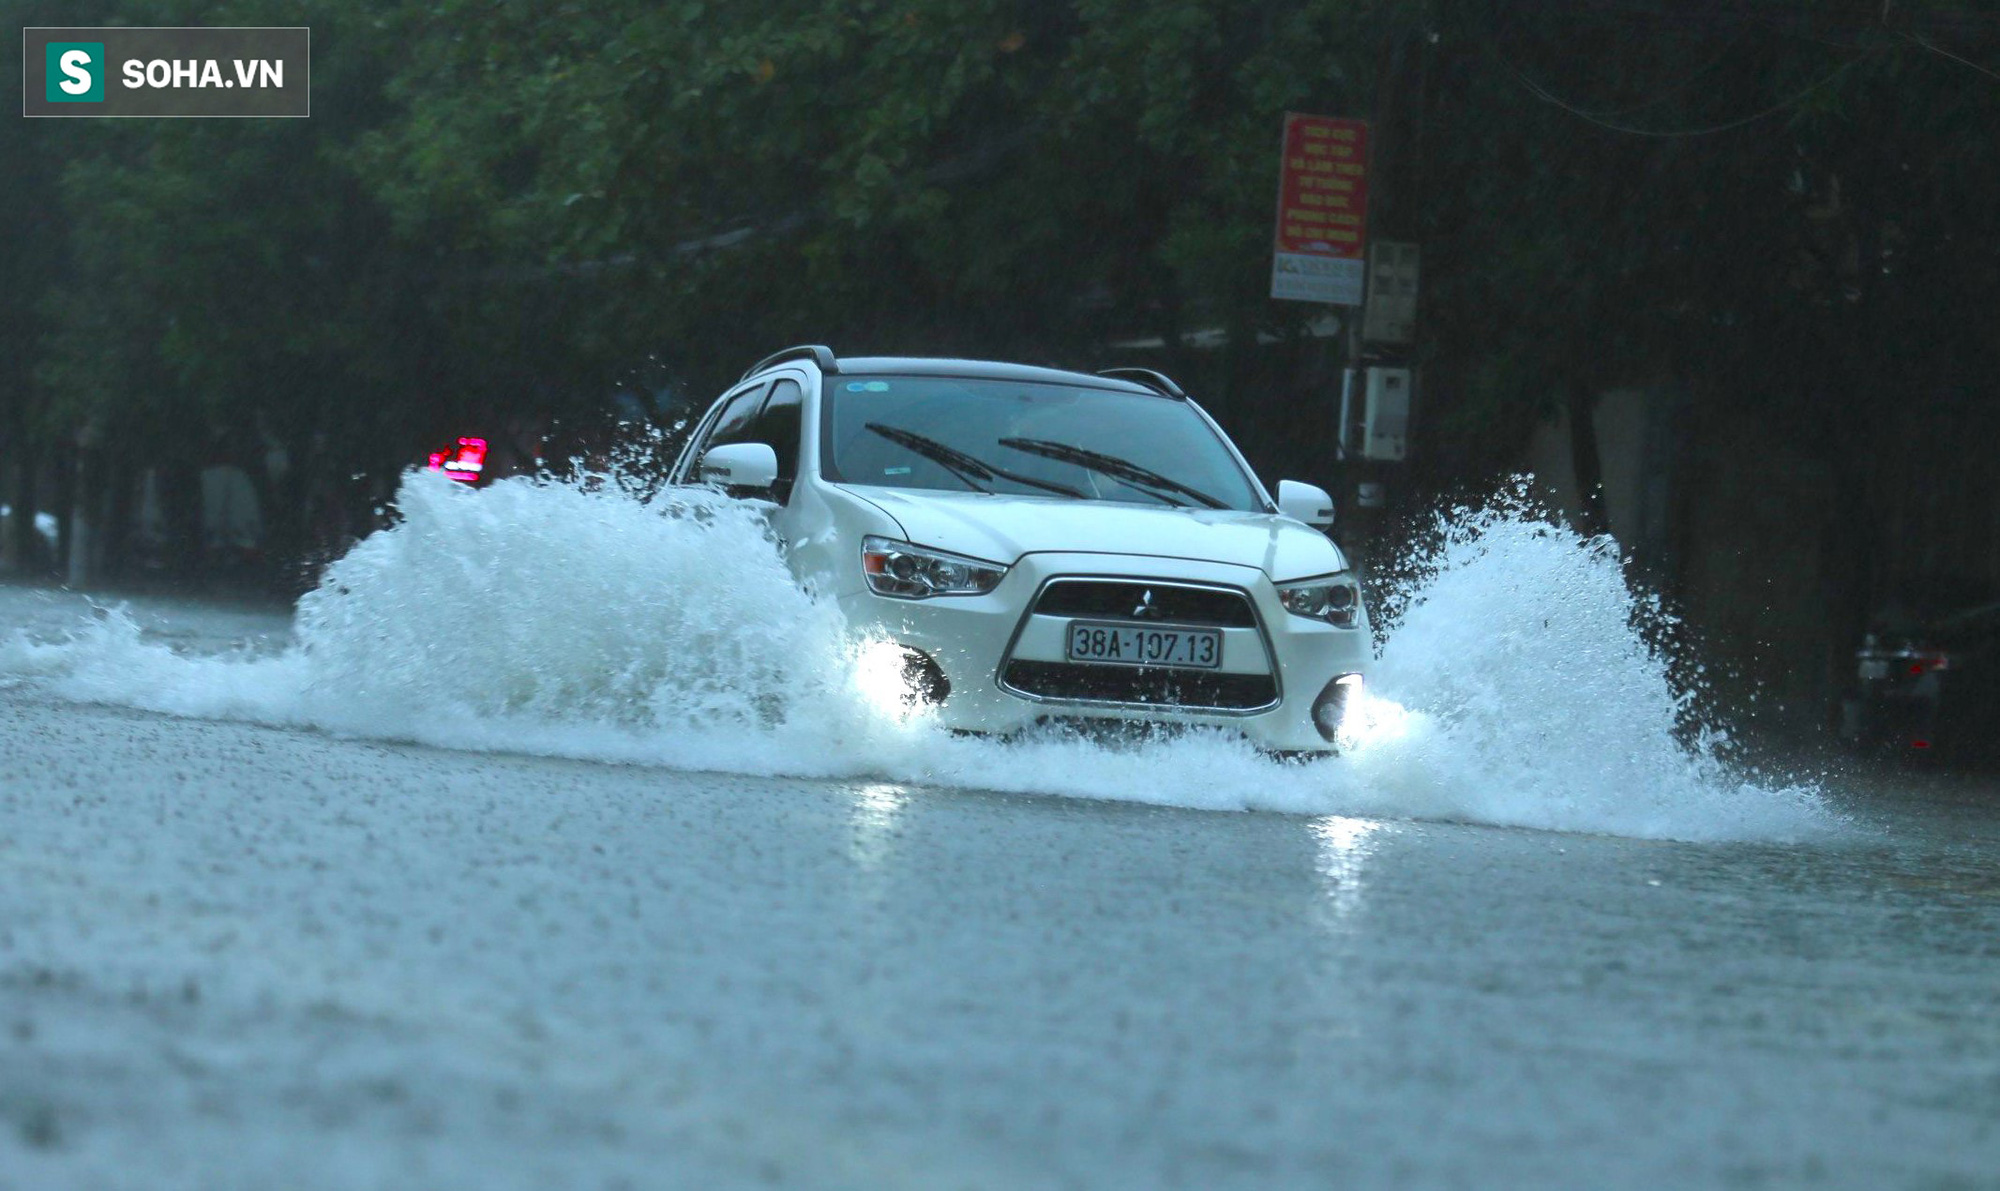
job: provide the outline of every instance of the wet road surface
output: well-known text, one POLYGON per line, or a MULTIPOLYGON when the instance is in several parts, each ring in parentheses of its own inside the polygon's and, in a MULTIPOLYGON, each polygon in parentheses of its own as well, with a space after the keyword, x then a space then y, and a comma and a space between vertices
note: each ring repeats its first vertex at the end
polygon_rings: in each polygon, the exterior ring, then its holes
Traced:
POLYGON ((762 780, 425 749, 59 703, 16 687, 0 706, 0 1186, 232 1186, 1736 1186, 1981 1187, 2000 1185, 2000 807, 1991 786, 1950 778, 1870 785, 1848 837, 1807 846, 1679 844, 1445 824, 1217 813, 881 784, 762 780))

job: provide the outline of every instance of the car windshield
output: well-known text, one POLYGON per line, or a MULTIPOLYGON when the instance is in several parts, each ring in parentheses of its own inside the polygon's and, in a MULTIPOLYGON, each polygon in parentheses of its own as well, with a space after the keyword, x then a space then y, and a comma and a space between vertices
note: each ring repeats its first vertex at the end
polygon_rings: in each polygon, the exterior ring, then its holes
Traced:
POLYGON ((1265 507, 1250 478, 1211 426, 1186 402, 1165 397, 1083 386, 953 376, 826 377, 822 471, 828 480, 860 485, 986 492, 1261 512, 1265 507))

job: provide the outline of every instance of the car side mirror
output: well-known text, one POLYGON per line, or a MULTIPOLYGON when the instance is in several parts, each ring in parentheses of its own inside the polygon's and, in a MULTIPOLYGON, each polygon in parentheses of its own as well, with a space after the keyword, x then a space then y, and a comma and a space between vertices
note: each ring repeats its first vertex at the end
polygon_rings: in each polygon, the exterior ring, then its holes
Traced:
POLYGON ((1282 480, 1278 486, 1277 498, 1280 512, 1321 530, 1331 528, 1335 520, 1334 502, 1326 491, 1316 486, 1291 480, 1282 480))
POLYGON ((741 442, 716 447, 703 454, 700 466, 700 478, 703 483, 714 483, 739 492, 748 491, 767 495, 777 479, 778 465, 775 451, 770 445, 759 442, 741 442))

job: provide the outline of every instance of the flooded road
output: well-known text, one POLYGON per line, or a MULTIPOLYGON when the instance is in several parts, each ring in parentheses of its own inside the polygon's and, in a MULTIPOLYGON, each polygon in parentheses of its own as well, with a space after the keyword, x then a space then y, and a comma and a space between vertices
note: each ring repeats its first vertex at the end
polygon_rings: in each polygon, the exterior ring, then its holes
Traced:
POLYGON ((1226 813, 860 781, 778 780, 448 751, 58 701, 19 685, 0 702, 0 1187, 169 1187, 904 1186, 917 1187, 1994 1186, 2000 1159, 2000 791, 1966 780, 1872 778, 1835 793, 1858 822, 1841 838, 1807 844, 1683 843, 1367 817, 1226 813))

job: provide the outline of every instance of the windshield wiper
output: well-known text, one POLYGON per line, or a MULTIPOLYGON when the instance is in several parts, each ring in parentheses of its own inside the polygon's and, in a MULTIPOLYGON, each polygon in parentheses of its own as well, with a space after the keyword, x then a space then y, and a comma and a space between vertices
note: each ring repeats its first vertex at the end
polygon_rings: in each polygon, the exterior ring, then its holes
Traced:
POLYGON ((1210 508, 1225 509, 1229 507, 1226 503, 1206 493, 1125 459, 1074 446, 1046 440, 1023 438, 1004 438, 997 441, 999 445, 1088 468, 1147 493, 1168 504, 1181 505, 1164 494, 1176 492, 1210 508))
POLYGON ((1001 479, 1080 499, 1086 498, 1086 493, 1068 486, 1014 473, 994 466, 955 448, 924 435, 906 429, 874 422, 864 423, 864 428, 942 466, 975 491, 992 492, 978 481, 1001 479))

